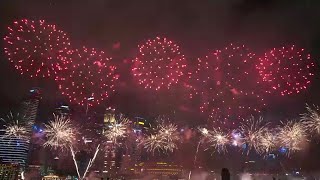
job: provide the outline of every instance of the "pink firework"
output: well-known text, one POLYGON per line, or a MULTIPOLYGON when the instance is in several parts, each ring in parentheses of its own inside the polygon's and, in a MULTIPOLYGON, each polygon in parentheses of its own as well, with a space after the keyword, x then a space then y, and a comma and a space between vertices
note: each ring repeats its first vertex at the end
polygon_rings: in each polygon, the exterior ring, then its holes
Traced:
POLYGON ((155 39, 151 39, 139 46, 139 52, 137 56, 134 61, 134 66, 133 64, 132 71, 134 76, 137 80, 139 84, 147 88, 158 90, 163 88, 168 89, 173 85, 178 83, 181 76, 183 76, 186 65, 185 58, 183 54, 182 55, 179 49, 179 46, 172 41, 165 38, 156 37, 155 39))
POLYGON ((242 119, 247 117, 252 114, 260 114, 261 110, 265 105, 264 99, 260 95, 256 94, 246 94, 233 91, 226 87, 220 86, 215 88, 215 92, 207 91, 202 91, 200 98, 200 111, 208 115, 209 119, 216 123, 229 126, 233 126, 238 124, 242 119))
POLYGON ((310 54, 309 54, 304 50, 294 45, 280 48, 274 48, 264 54, 264 56, 260 57, 256 67, 261 77, 261 81, 266 83, 267 93, 275 92, 283 96, 292 94, 299 93, 307 88, 311 84, 311 80, 314 75, 313 73, 315 66, 310 54))
POLYGON ((258 74, 255 70, 255 60, 256 55, 247 47, 244 45, 239 45, 233 43, 218 51, 217 55, 218 57, 218 70, 221 74, 217 82, 224 84, 235 91, 247 95, 251 94, 255 94, 257 90, 256 85, 257 78, 258 74))
POLYGON ((253 60, 254 60, 254 54, 249 51, 245 46, 236 46, 232 44, 221 50, 214 51, 205 57, 203 58, 198 58, 197 68, 191 73, 188 74, 189 82, 187 86, 191 89, 190 98, 199 97, 200 103, 200 111, 208 115, 210 119, 224 125, 235 125, 238 121, 247 116, 255 113, 259 113, 260 111, 265 105, 264 99, 255 89, 256 79, 257 75, 253 74, 257 71, 251 71, 255 68, 253 60))
POLYGON ((7 28, 8 32, 4 39, 5 43, 5 47, 4 50, 9 60, 22 75, 26 75, 30 77, 46 77, 55 76, 60 68, 60 64, 65 60, 64 56, 70 48, 70 44, 69 39, 66 34, 62 31, 57 29, 55 25, 46 24, 44 20, 35 21, 24 19, 19 21, 15 21, 12 25, 7 28))
POLYGON ((198 58, 196 68, 194 69, 189 70, 188 75, 188 79, 186 82, 186 87, 188 87, 190 91, 189 97, 192 98, 198 95, 203 93, 203 91, 215 91, 217 86, 222 84, 220 80, 222 75, 221 71, 219 71, 219 63, 220 61, 218 57, 218 51, 214 51, 208 55, 203 58, 198 58))
POLYGON ((66 95, 71 103, 77 104, 83 106, 87 105, 91 106, 100 104, 101 102, 109 97, 109 95, 115 91, 115 84, 119 76, 115 74, 116 67, 110 64, 111 58, 106 57, 103 51, 97 51, 96 49, 83 47, 82 49, 78 49, 73 51, 68 58, 70 63, 65 63, 61 71, 58 75, 56 79, 59 85, 59 88, 63 95, 66 95))

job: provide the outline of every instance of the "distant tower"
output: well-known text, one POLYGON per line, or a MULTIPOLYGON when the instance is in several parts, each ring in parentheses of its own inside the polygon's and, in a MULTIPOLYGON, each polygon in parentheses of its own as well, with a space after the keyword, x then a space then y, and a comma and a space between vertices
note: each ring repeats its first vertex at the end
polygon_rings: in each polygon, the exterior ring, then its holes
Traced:
POLYGON ((22 103, 22 111, 21 109, 22 115, 23 115, 25 120, 28 125, 28 130, 29 128, 31 134, 32 130, 32 126, 34 125, 36 118, 38 110, 39 102, 41 98, 41 92, 40 88, 33 88, 29 90, 29 94, 28 98, 24 101, 22 103))
POLYGON ((27 164, 28 155, 30 147, 30 143, 32 132, 32 127, 35 122, 37 114, 37 112, 41 95, 40 90, 39 88, 34 88, 29 91, 29 95, 27 99, 22 102, 20 114, 24 118, 22 119, 26 125, 28 130, 30 133, 30 138, 25 139, 11 138, 7 138, 2 135, 1 134, 0 141, 0 159, 2 159, 2 162, 5 163, 19 164, 21 168, 25 168, 27 164))
POLYGON ((70 117, 71 115, 71 111, 69 106, 64 104, 60 104, 59 106, 55 108, 55 110, 54 114, 59 115, 65 116, 66 117, 70 117))
MULTIPOLYGON (((144 135, 149 133, 148 132, 148 131, 151 127, 150 123, 145 119, 141 117, 137 117, 133 118, 135 119, 133 123, 133 131, 135 135, 135 140, 136 142, 140 142, 144 135)), ((147 157, 145 153, 143 153, 143 149, 142 146, 138 146, 137 143, 132 143, 132 150, 133 150, 131 155, 133 159, 133 163, 134 161, 136 165, 147 160, 147 157)))
MULTIPOLYGON (((120 140, 115 144, 114 142, 110 141, 106 141, 104 151, 103 158, 102 156, 103 161, 103 165, 102 169, 103 177, 119 177, 120 170, 123 152, 123 142, 124 141, 120 140)), ((103 125, 103 133, 105 133, 110 128, 115 125, 116 121, 115 117, 115 109, 110 108, 106 109, 106 110, 104 114, 103 125)))

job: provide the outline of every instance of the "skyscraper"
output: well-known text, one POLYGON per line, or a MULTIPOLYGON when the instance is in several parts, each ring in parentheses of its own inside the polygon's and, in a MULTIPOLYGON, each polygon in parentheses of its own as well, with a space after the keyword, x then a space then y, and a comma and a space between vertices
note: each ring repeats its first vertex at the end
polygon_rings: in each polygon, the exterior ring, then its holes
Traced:
POLYGON ((0 160, 1 158, 3 163, 7 163, 18 164, 23 168, 27 165, 27 160, 30 147, 30 143, 32 132, 32 127, 36 119, 37 112, 39 104, 40 98, 41 93, 39 88, 34 88, 29 91, 29 94, 27 98, 22 102, 20 114, 23 116, 22 120, 25 125, 26 126, 29 133, 29 138, 20 139, 15 137, 14 138, 10 137, 6 137, 2 135, 0 135, 0 160))
POLYGON ((59 115, 65 116, 66 117, 70 117, 71 115, 71 111, 69 106, 64 104, 63 104, 59 105, 59 106, 55 108, 55 110, 54 114, 59 115))
POLYGON ((30 142, 29 140, 24 140, 16 138, 9 138, 2 135, 0 137, 0 158, 2 159, 2 163, 6 163, 19 164, 21 167, 25 167, 28 155, 28 153, 30 142))
POLYGON ((32 130, 32 126, 34 125, 36 119, 39 103, 41 96, 41 90, 38 88, 31 88, 33 89, 29 90, 29 94, 27 98, 22 103, 22 107, 21 112, 24 118, 25 118, 25 122, 27 125, 27 127, 31 134, 32 130))

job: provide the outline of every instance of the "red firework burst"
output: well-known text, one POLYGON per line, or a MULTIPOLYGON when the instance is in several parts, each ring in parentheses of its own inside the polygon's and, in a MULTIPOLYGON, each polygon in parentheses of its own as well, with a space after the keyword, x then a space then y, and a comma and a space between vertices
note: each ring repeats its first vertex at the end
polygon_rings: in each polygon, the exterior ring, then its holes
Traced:
POLYGON ((70 63, 65 63, 64 66, 56 79, 59 85, 59 89, 61 90, 62 94, 67 96, 70 102, 83 106, 87 105, 90 106, 97 105, 107 98, 108 98, 111 93, 115 91, 114 87, 118 77, 115 73, 116 67, 109 64, 111 59, 111 58, 106 57, 103 51, 98 51, 93 48, 89 48, 83 47, 82 49, 76 50, 70 53, 70 63))
POLYGON ((197 60, 197 64, 195 70, 193 67, 195 66, 192 66, 188 73, 188 80, 186 84, 186 87, 188 87, 190 91, 189 97, 192 98, 197 95, 202 94, 204 90, 213 91, 215 90, 217 86, 221 84, 221 71, 219 71, 219 63, 220 61, 218 57, 218 51, 214 51, 208 55, 203 58, 198 58, 197 60))
POLYGON ((199 58, 196 70, 192 73, 190 73, 189 78, 190 82, 188 86, 191 90, 190 97, 194 97, 196 96, 200 98, 200 111, 208 115, 212 120, 225 125, 233 125, 237 122, 234 120, 239 120, 253 113, 259 113, 261 108, 265 105, 264 100, 254 89, 254 85, 257 82, 253 79, 258 76, 253 74, 257 71, 250 71, 255 68, 253 60, 254 54, 243 46, 236 46, 232 44, 231 45, 221 50, 214 51, 204 58, 199 58))
POLYGON ((311 57, 305 50, 292 45, 293 46, 289 46, 280 48, 274 48, 264 54, 264 56, 259 58, 259 62, 256 66, 262 80, 262 82, 266 82, 267 86, 265 87, 267 88, 266 92, 269 93, 275 92, 281 94, 282 96, 287 95, 298 93, 305 89, 310 85, 314 70, 315 66, 311 57))
POLYGON ((217 82, 224 84, 230 88, 235 90, 239 92, 247 95, 251 94, 255 94, 256 89, 256 85, 258 73, 256 73, 255 68, 255 54, 248 48, 244 45, 229 44, 230 45, 221 50, 219 50, 217 54, 218 58, 218 70, 221 74, 217 82))
POLYGON ((207 91, 201 92, 200 101, 200 111, 208 115, 209 119, 213 120, 213 122, 218 123, 225 125, 235 125, 244 118, 252 114, 256 113, 260 113, 261 107, 265 106, 264 99, 259 95, 254 93, 250 94, 246 94, 238 92, 233 89, 219 85, 219 86, 215 88, 215 92, 207 91))
POLYGON ((70 48, 70 44, 69 39, 66 34, 62 31, 57 29, 55 25, 46 24, 44 20, 35 21, 24 19, 19 21, 14 22, 12 26, 8 27, 8 34, 4 37, 5 45, 5 52, 9 60, 13 63, 15 67, 22 75, 26 75, 32 77, 48 77, 56 75, 60 65, 61 61, 63 61, 63 56, 70 48))
POLYGON ((180 78, 183 74, 183 72, 186 66, 185 63, 185 58, 179 50, 179 46, 173 42, 165 38, 158 37, 150 40, 139 46, 139 52, 137 56, 134 61, 132 71, 139 84, 147 88, 158 90, 162 88, 170 89, 173 84, 177 84, 180 78))

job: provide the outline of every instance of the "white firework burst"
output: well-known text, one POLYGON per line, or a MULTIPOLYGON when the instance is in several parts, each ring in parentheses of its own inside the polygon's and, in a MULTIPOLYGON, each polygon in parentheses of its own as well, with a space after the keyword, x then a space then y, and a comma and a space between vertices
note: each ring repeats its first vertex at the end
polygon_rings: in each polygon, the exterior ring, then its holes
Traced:
MULTIPOLYGON (((25 118, 25 116, 21 116, 19 113, 15 115, 11 112, 10 113, 5 119, 3 118, 0 119, 5 122, 4 129, 2 129, 0 130, 5 132, 3 138, 12 138, 25 139, 29 139, 31 136, 31 129, 30 130, 28 129, 29 125, 28 123, 28 119, 25 118)), ((31 128, 31 126, 29 127, 31 128)))
POLYGON ((45 147, 50 147, 56 149, 69 149, 69 148, 74 142, 76 138, 76 133, 77 131, 72 124, 69 118, 69 117, 64 116, 60 115, 54 115, 54 120, 50 121, 49 122, 49 123, 45 125, 45 131, 44 131, 47 138, 47 140, 44 144, 45 147))

